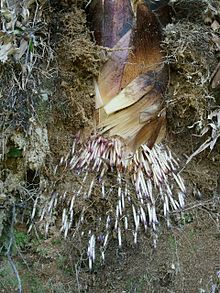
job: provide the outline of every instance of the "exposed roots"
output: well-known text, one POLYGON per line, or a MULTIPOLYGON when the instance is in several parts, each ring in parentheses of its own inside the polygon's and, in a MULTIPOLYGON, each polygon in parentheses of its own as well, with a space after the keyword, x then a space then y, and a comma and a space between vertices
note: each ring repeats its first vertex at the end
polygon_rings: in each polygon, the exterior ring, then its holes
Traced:
POLYGON ((49 202, 44 207, 41 213, 41 221, 44 219, 47 234, 50 226, 54 224, 54 215, 58 206, 63 206, 61 228, 65 238, 69 233, 73 235, 78 233, 89 239, 88 251, 89 265, 92 269, 92 264, 95 260, 95 251, 99 249, 103 260, 109 239, 110 234, 117 235, 119 248, 121 247, 123 239, 127 234, 131 233, 134 243, 137 243, 138 234, 142 230, 147 231, 149 227, 152 228, 154 245, 156 246, 158 217, 163 209, 163 216, 166 220, 169 227, 170 225, 170 211, 174 210, 179 211, 183 208, 186 191, 184 183, 177 170, 178 164, 171 154, 170 150, 163 145, 156 145, 150 150, 147 145, 143 145, 133 154, 127 155, 123 148, 121 141, 117 138, 109 139, 94 136, 84 144, 79 142, 79 136, 74 141, 71 152, 66 157, 62 157, 58 167, 71 170, 83 179, 72 194, 63 193, 63 195, 53 192, 49 202), (103 202, 101 210, 94 215, 92 222, 88 223, 88 214, 92 212, 88 210, 88 206, 97 210, 102 201, 103 202), (83 225, 87 221, 87 234, 85 233, 83 225), (79 214, 79 205, 82 205, 81 211, 79 214), (113 185, 109 186, 109 178, 113 185))

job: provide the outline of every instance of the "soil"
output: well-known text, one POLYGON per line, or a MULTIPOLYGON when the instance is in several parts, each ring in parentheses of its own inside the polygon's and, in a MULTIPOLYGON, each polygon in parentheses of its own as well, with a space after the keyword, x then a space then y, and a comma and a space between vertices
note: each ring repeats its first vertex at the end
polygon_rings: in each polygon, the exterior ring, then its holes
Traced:
MULTIPOLYGON (((2 164, 1 182, 9 182, 5 190, 12 196, 21 198, 27 196, 22 186, 26 187, 32 200, 30 205, 21 211, 17 208, 13 257, 22 282, 24 292, 118 292, 122 293, 143 292, 220 292, 220 228, 219 223, 220 203, 220 146, 218 141, 212 153, 208 148, 185 165, 187 159, 205 140, 207 136, 198 136, 200 129, 190 127, 199 120, 202 126, 207 125, 207 115, 219 104, 219 91, 210 89, 209 79, 201 87, 201 75, 207 74, 207 67, 211 73, 218 63, 219 54, 211 40, 212 30, 204 20, 207 16, 219 20, 220 14, 214 16, 205 10, 206 0, 194 6, 193 1, 177 1, 173 8, 175 12, 172 22, 172 29, 183 38, 196 26, 197 32, 192 33, 194 38, 190 45, 186 42, 185 51, 178 52, 178 47, 174 47, 176 39, 172 40, 170 27, 165 29, 165 40, 162 46, 168 56, 174 58, 170 62, 170 85, 165 100, 167 110, 168 132, 165 142, 179 159, 182 176, 187 184, 187 204, 182 214, 172 214, 172 226, 169 230, 163 222, 159 229, 157 247, 153 249, 151 233, 141 234, 137 246, 128 238, 119 249, 117 239, 111 238, 104 263, 97 260, 91 272, 88 268, 88 262, 84 243, 79 234, 74 238, 68 235, 66 240, 60 232, 60 224, 64 205, 57 208, 49 234, 45 236, 44 222, 39 221, 29 234, 28 229, 30 223, 27 219, 33 208, 34 200, 39 192, 45 202, 55 190, 59 195, 67 191, 67 197, 80 186, 83 179, 64 168, 59 168, 55 175, 54 170, 62 157, 66 157, 72 146, 73 139, 82 128, 86 134, 93 130, 94 102, 94 93, 93 78, 98 75, 99 69, 104 61, 101 48, 96 45, 87 23, 84 6, 86 1, 51 1, 50 6, 49 25, 51 32, 51 46, 55 53, 55 59, 51 66, 57 69, 57 75, 49 81, 42 81, 43 86, 49 93, 49 105, 41 105, 38 115, 42 129, 47 128, 48 146, 38 146, 45 153, 44 162, 39 168, 33 168, 25 162, 25 156, 18 154, 4 160, 2 164), (190 66, 195 61, 195 67, 190 66)), ((12 271, 4 252, 0 256, 0 292, 17 292, 17 281, 12 271)), ((93 202, 86 202, 86 208, 91 209, 87 216, 84 226, 99 214, 106 209, 105 202, 98 202, 99 194, 93 202)), ((21 131, 16 126, 7 136, 6 148, 25 148, 22 144, 26 136, 19 136, 21 131), (19 139, 14 139, 15 132, 19 139)), ((10 224, 10 216, 5 219, 4 236, 6 240, 10 224)), ((80 218, 80 212, 83 208, 79 203, 76 209, 76 217, 80 218)), ((112 179, 110 175, 109 186, 112 179)))

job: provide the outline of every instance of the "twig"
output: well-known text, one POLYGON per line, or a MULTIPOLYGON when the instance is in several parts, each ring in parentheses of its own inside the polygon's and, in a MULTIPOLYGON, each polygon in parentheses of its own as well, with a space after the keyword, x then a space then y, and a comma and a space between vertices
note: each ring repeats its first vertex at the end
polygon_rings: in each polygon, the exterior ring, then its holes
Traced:
POLYGON ((22 253, 20 249, 16 244, 15 246, 17 251, 21 258, 23 262, 26 266, 29 272, 31 272, 31 270, 27 262, 23 256, 22 253))
POLYGON ((78 291, 80 293, 81 292, 79 280, 79 272, 77 266, 77 264, 75 264, 75 271, 77 283, 78 291))
POLYGON ((190 205, 187 207, 181 210, 176 210, 171 212, 171 214, 174 214, 187 211, 190 210, 200 207, 203 207, 208 204, 213 203, 213 200, 215 199, 209 199, 211 200, 204 201, 200 203, 196 203, 192 205, 190 205))
POLYGON ((16 277, 18 284, 18 292, 21 293, 23 292, 22 287, 21 280, 18 271, 12 258, 12 248, 14 241, 14 231, 15 215, 15 203, 13 203, 12 208, 12 216, 10 228, 9 237, 9 244, 7 250, 6 255, 11 266, 16 277))

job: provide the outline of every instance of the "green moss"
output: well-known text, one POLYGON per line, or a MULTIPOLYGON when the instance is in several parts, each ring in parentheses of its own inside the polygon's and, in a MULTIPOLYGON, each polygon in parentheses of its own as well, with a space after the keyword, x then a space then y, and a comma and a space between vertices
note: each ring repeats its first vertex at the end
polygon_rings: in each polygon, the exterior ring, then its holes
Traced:
POLYGON ((183 226, 192 222, 193 222, 193 215, 190 213, 186 213, 182 214, 179 224, 181 225, 179 226, 183 226))
POLYGON ((23 150, 17 147, 11 147, 8 152, 7 155, 8 158, 20 158, 22 155, 23 150))
POLYGON ((15 239, 16 245, 22 249, 23 248, 28 244, 29 240, 29 235, 27 233, 15 231, 15 239))

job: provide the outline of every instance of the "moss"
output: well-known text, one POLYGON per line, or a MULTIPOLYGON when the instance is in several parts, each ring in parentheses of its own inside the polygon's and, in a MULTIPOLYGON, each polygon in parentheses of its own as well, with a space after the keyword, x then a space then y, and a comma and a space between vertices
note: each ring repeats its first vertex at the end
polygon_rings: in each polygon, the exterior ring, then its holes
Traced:
POLYGON ((22 156, 22 152, 23 150, 19 148, 15 147, 11 147, 8 152, 7 155, 8 158, 18 158, 22 156))
POLYGON ((15 231, 15 242, 17 246, 21 249, 24 249, 29 242, 31 240, 29 240, 30 238, 28 234, 24 232, 19 231, 15 231))

